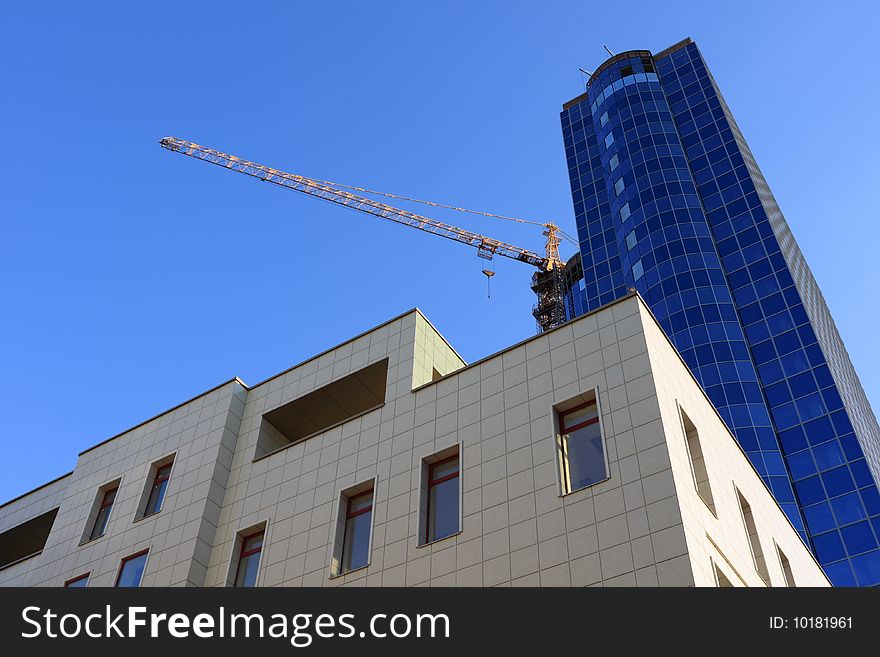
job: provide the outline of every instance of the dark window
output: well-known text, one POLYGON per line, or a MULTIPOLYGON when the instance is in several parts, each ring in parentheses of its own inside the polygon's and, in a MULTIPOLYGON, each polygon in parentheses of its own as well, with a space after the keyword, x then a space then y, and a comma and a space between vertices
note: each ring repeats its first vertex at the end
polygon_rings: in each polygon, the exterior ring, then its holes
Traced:
POLYGON ((118 489, 118 486, 105 491, 92 529, 88 538, 91 540, 98 538, 104 535, 118 489))
POLYGON ((460 529, 459 517, 460 513, 459 496, 459 458, 458 454, 428 465, 427 521, 426 536, 429 543, 457 533, 460 529))
POLYGON ((765 584, 769 585, 770 581, 769 574, 755 522, 750 505, 738 490, 736 490, 740 506, 741 513, 743 520, 753 559, 753 563, 758 574, 765 584))
POLYGON ((733 585, 723 572, 718 568, 717 564, 713 564, 717 583, 717 586, 722 588, 733 587, 733 585))
POLYGON ((139 587, 142 579, 145 566, 147 559, 148 551, 145 550, 122 560, 116 582, 115 587, 139 587))
POLYGON ((169 463, 157 469, 144 513, 144 517, 158 513, 161 509, 168 483, 173 463, 169 463))
POLYGON ((645 73, 651 73, 655 72, 655 69, 653 63, 650 59, 646 58, 642 58, 643 69, 645 73))
POLYGON ((343 544, 342 559, 342 572, 346 572, 366 566, 369 562, 369 555, 371 524, 373 501, 373 490, 348 498, 343 544))
POLYGON ((783 572, 786 587, 795 587, 796 585, 792 569, 789 561, 784 553, 776 545, 781 568, 783 572))
POLYGON ((623 66, 620 70, 621 77, 625 77, 633 74, 633 70, 632 66, 623 66))
POLYGON ((234 583, 234 587, 252 587, 256 586, 256 582, 264 539, 264 531, 260 531, 241 539, 241 548, 239 556, 236 575, 234 583))
POLYGON ((89 579, 89 573, 84 574, 66 581, 63 587, 70 588, 80 588, 87 587, 89 579))
POLYGON ((680 409, 682 421, 685 433, 687 450, 690 461, 692 476, 697 493, 713 514, 717 516, 707 468, 704 457, 698 432, 695 426, 684 411, 680 409))
POLYGON ((597 403, 593 400, 559 412, 560 435, 559 440, 560 461, 564 493, 572 492, 592 485, 608 478, 597 403))

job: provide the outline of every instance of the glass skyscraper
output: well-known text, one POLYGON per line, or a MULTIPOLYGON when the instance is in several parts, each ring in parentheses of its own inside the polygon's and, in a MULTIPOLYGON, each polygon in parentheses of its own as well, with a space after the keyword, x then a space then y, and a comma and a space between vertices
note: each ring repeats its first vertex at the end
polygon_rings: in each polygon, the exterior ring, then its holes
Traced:
POLYGON ((567 276, 567 312, 571 316, 590 311, 635 289, 640 293, 790 519, 835 585, 880 585, 880 429, 823 298, 814 279, 696 44, 687 39, 659 53, 632 50, 609 58, 591 75, 586 92, 564 105, 561 120, 578 231, 583 278, 567 276))

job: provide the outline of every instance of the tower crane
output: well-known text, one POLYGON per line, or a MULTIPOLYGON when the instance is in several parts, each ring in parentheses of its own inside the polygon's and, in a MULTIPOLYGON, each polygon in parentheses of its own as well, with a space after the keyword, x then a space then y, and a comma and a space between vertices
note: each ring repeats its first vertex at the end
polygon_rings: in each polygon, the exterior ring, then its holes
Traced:
MULTIPOLYGON (((386 196, 412 201, 417 200, 311 178, 286 172, 205 147, 190 141, 169 136, 161 139, 159 143, 163 148, 329 202, 465 244, 477 249, 477 255, 490 261, 497 255, 528 264, 537 269, 533 274, 531 287, 538 297, 532 313, 541 330, 546 331, 565 321, 563 282, 564 263, 559 258, 559 246, 563 233, 560 228, 551 222, 540 223, 546 240, 544 256, 523 248, 460 228, 435 219, 404 210, 346 190, 341 187, 369 193, 380 193, 386 196)), ((424 202, 430 205, 464 211, 463 209, 436 203, 424 202)), ((539 223, 516 219, 513 220, 528 223, 539 223)), ((497 217, 489 213, 477 213, 497 217)))

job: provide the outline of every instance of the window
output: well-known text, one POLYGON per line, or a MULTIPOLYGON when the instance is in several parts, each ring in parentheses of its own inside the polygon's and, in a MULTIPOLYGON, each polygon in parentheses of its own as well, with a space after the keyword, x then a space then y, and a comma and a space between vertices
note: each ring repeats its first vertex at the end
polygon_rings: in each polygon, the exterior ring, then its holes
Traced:
POLYGON ((68 580, 64 583, 64 587, 69 588, 80 588, 87 587, 89 579, 90 573, 87 573, 68 580))
POLYGON ((557 443, 563 493, 570 493, 593 485, 608 478, 608 473, 596 394, 592 393, 588 398, 581 396, 566 404, 567 408, 557 409, 559 428, 557 443))
POLYGON ((619 159, 618 154, 615 154, 610 160, 609 162, 610 170, 613 171, 619 166, 619 159))
POLYGON ((147 491, 145 491, 147 498, 143 513, 141 517, 147 517, 156 514, 161 510, 168 484, 173 464, 173 460, 154 464, 151 468, 152 480, 147 491))
POLYGON ((633 70, 632 66, 629 65, 621 67, 620 71, 621 77, 625 77, 633 74, 633 70))
POLYGON ((697 429, 683 410, 679 408, 682 424, 686 439, 686 445, 690 463, 692 476, 698 495, 713 514, 717 517, 707 469, 705 462, 697 429))
POLYGON ((621 222, 625 222, 631 214, 629 204, 628 202, 622 206, 619 212, 621 220, 621 222))
POLYGON ((118 483, 111 488, 104 491, 97 512, 88 540, 93 540, 99 538, 105 534, 112 509, 118 489, 118 483))
POLYGON ((139 587, 143 576, 148 554, 148 549, 130 556, 123 559, 121 563, 115 586, 118 587, 139 587))
POLYGON ((654 63, 648 58, 642 58, 643 69, 646 74, 655 72, 654 63))
POLYGON ((234 587, 255 587, 258 573, 260 560, 263 547, 265 532, 261 530, 257 532, 241 538, 241 544, 234 583, 234 587))
POLYGON ((438 458, 432 462, 426 462, 427 472, 425 506, 425 542, 430 543, 458 533, 460 529, 460 464, 458 451, 454 454, 438 458))
POLYGON ((714 571, 717 585, 718 587, 723 588, 733 587, 733 585, 727 576, 721 571, 717 565, 713 562, 714 571))
POLYGON ((744 524, 749 542, 754 565, 757 572, 765 584, 769 584, 769 575, 760 542, 753 515, 749 504, 738 490, 736 491, 744 524))
POLYGON ((644 269, 643 264, 640 258, 632 267, 633 276, 634 280, 639 280, 644 274, 644 269))
POLYGON ((627 250, 631 250, 635 247, 637 242, 635 232, 631 231, 626 235, 626 240, 627 250))
POLYGON ((608 122, 609 118, 607 110, 601 115, 600 120, 600 126, 605 126, 608 122))
POLYGON ((612 145, 614 141, 614 137, 613 132, 609 132, 606 136, 604 140, 605 145, 606 149, 612 145))
POLYGON ((790 563, 786 556, 777 545, 776 548, 786 587, 796 587, 796 585, 790 563))
POLYGON ((373 489, 369 491, 347 498, 345 525, 342 552, 342 573, 347 572, 361 568, 369 564, 373 502, 373 489))
POLYGON ((622 178, 618 178, 614 185, 614 189, 617 196, 619 196, 623 191, 625 187, 624 182, 622 178))

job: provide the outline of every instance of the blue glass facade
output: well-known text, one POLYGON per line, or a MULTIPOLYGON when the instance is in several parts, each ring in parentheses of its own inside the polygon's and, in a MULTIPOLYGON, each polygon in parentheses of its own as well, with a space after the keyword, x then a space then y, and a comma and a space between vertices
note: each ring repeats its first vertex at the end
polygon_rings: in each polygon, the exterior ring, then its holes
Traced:
POLYGON ((646 51, 632 51, 610 58, 592 75, 586 93, 565 105, 561 117, 583 265, 584 282, 569 287, 569 312, 589 311, 636 287, 788 516, 836 585, 880 585, 880 498, 877 481, 880 465, 880 431, 817 287, 696 45, 688 39, 655 56, 646 51))

